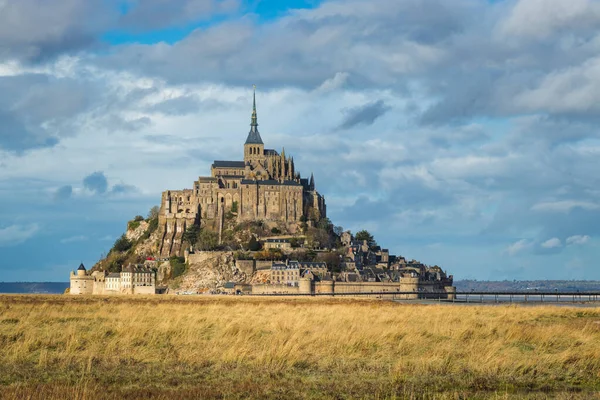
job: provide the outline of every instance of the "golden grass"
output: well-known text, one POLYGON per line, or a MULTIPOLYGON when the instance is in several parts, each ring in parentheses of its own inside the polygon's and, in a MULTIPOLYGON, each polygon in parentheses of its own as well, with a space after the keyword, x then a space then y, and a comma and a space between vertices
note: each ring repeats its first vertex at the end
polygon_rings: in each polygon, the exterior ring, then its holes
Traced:
POLYGON ((209 297, 204 298, 138 297, 0 296, 0 398, 77 398, 81 399, 102 398, 373 398, 592 398, 600 391, 600 309, 550 307, 419 305, 408 305, 373 300, 209 297))

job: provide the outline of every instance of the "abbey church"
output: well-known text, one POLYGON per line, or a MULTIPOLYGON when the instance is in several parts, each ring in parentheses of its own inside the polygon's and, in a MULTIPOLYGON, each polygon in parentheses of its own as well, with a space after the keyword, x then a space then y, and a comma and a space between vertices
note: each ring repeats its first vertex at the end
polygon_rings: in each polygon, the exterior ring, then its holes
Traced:
POLYGON ((244 145, 244 161, 214 161, 211 167, 211 176, 198 178, 193 184, 193 189, 163 191, 159 219, 159 225, 161 241, 159 251, 161 256, 181 255, 182 237, 188 227, 195 224, 216 229, 221 225, 225 214, 230 212, 236 216, 238 222, 257 220, 281 224, 293 231, 300 221, 318 221, 326 216, 325 198, 317 192, 312 174, 310 179, 302 178, 299 172, 295 169, 293 157, 287 157, 284 150, 280 153, 272 149, 265 149, 258 127, 256 107, 256 94, 254 93, 250 130, 244 145))

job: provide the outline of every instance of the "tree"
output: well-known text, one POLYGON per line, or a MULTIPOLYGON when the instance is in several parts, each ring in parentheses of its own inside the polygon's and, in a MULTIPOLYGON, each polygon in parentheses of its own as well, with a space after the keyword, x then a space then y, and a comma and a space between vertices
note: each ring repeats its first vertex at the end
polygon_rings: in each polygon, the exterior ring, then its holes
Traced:
POLYGON ((174 278, 183 275, 187 269, 184 257, 172 256, 169 261, 170 262, 171 270, 171 277, 174 278))
POLYGON ((256 251, 260 250, 261 246, 259 241, 257 240, 255 236, 252 236, 249 241, 248 244, 248 250, 252 251, 256 251))
POLYGON ((326 263, 330 271, 337 273, 341 272, 341 265, 343 257, 340 253, 336 252, 328 252, 324 253, 319 253, 317 257, 318 260, 326 263))
POLYGON ((113 246, 113 250, 117 251, 118 252, 124 252, 129 250, 132 246, 132 245, 131 241, 127 239, 127 238, 124 233, 123 235, 116 240, 113 246))
POLYGON ((344 228, 341 226, 335 226, 333 229, 334 232, 337 237, 341 236, 344 231, 344 228))
POLYGON ((218 234, 208 229, 201 229, 198 235, 198 239, 197 240, 196 245, 199 250, 206 251, 211 251, 217 249, 219 246, 219 241, 218 234))
POLYGON ((149 210, 147 218, 149 220, 158 219, 160 209, 158 206, 154 206, 149 210))
POLYGON ((332 224, 329 218, 325 217, 318 221, 317 225, 317 228, 325 231, 330 231, 332 224))
POLYGON ((183 241, 185 241, 192 245, 196 244, 198 240, 198 236, 200 232, 200 226, 199 226, 195 224, 187 228, 182 237, 183 241))
POLYGON ((321 248, 330 246, 330 240, 329 236, 327 232, 323 230, 315 228, 309 228, 306 233, 306 242, 309 248, 321 248))
POLYGON ((376 241, 374 239, 373 235, 372 235, 366 230, 362 230, 358 232, 357 232, 355 236, 356 241, 357 240, 362 241, 366 240, 369 247, 373 247, 377 245, 376 241))

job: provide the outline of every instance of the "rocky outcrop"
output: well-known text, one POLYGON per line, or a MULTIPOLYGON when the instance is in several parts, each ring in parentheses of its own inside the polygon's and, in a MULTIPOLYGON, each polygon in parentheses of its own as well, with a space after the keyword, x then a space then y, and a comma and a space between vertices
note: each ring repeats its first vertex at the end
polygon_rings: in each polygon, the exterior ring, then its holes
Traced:
POLYGON ((196 254, 190 254, 187 260, 189 265, 188 271, 180 278, 181 280, 179 287, 180 290, 202 292, 208 290, 218 289, 223 287, 226 282, 247 283, 252 277, 248 276, 236 267, 233 252, 201 252, 196 254))
MULTIPOLYGON (((132 242, 136 241, 147 231, 149 226, 148 222, 144 221, 134 221, 139 225, 134 229, 130 229, 128 228, 125 234, 126 238, 132 242)), ((133 222, 133 221, 129 223, 130 224, 134 223, 133 222)))

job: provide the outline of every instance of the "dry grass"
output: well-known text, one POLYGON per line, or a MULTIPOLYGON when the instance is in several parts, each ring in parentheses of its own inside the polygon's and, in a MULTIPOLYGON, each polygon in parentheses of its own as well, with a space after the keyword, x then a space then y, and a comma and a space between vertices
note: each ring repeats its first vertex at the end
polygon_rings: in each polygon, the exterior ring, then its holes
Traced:
POLYGON ((113 298, 53 296, 0 296, 0 398, 13 398, 115 398, 451 398, 592 398, 600 391, 600 309, 500 306, 405 305, 379 301, 340 299, 177 298, 171 297, 137 298, 113 298))

